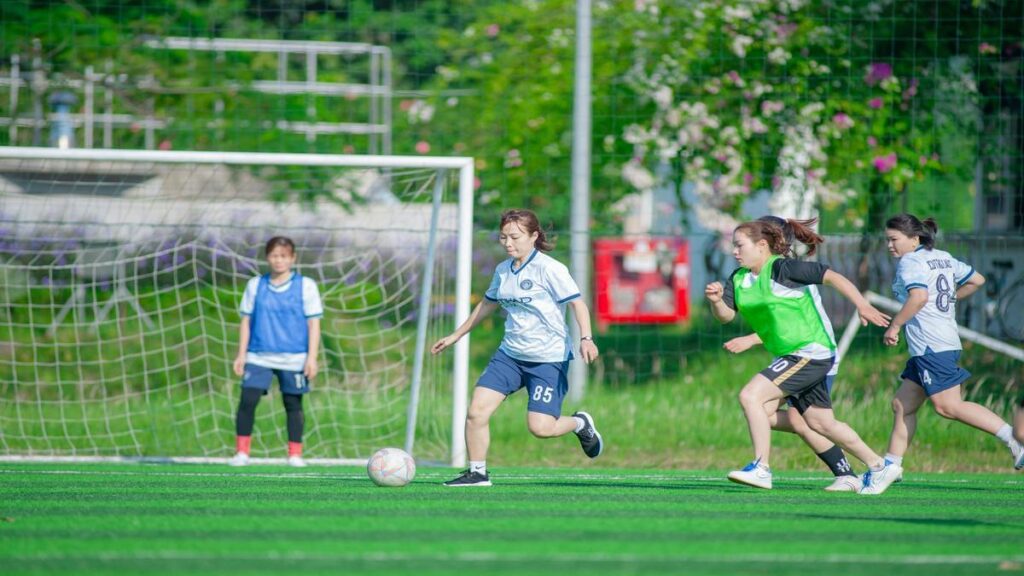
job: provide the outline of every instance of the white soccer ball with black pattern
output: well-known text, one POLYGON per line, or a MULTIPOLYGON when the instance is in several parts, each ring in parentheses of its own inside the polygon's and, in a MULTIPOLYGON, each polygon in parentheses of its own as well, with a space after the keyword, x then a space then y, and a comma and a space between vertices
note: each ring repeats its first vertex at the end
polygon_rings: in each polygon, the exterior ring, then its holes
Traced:
POLYGON ((414 459, 406 452, 397 448, 384 448, 375 452, 370 458, 367 465, 368 476, 376 485, 386 487, 399 487, 404 486, 411 482, 415 476, 416 466, 414 459))

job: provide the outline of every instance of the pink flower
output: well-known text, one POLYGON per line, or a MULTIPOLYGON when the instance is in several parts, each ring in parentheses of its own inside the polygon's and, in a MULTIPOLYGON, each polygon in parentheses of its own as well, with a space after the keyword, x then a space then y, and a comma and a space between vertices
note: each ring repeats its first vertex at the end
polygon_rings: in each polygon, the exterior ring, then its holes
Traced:
POLYGON ((998 48, 986 42, 982 42, 978 48, 979 53, 984 54, 994 54, 998 52, 998 48))
POLYGON ((798 25, 793 23, 780 23, 775 31, 778 41, 784 41, 793 33, 798 29, 798 25))
POLYGON ((919 163, 922 167, 926 165, 928 161, 927 157, 923 155, 919 157, 919 163))
POLYGON ((415 101, 411 100, 405 99, 407 100, 402 100, 400 103, 400 110, 404 111, 408 111, 412 106, 414 102, 415 101))
POLYGON ((350 144, 347 144, 343 146, 342 151, 344 154, 352 154, 356 151, 355 150, 354 146, 350 144))
POLYGON ((915 78, 909 82, 908 88, 904 91, 902 95, 904 100, 909 100, 915 96, 916 96, 919 83, 919 79, 915 78))
POLYGON ((843 129, 849 128, 853 126, 853 121, 851 117, 844 113, 840 112, 834 115, 832 119, 833 122, 838 128, 843 129))
POLYGON ((880 173, 886 173, 892 170, 896 165, 898 161, 898 158, 895 152, 890 152, 889 154, 882 156, 877 156, 872 159, 872 166, 880 173))
POLYGON ((877 140, 874 136, 870 136, 867 138, 867 142, 870 147, 874 147, 877 146, 877 140))
POLYGON ((742 79, 737 71, 734 70, 727 73, 727 78, 733 83, 738 85, 742 85, 742 79))
POLYGON ((867 105, 873 109, 879 109, 883 107, 883 102, 882 98, 875 97, 869 100, 867 105))
POLYGON ((418 141, 415 146, 415 151, 420 154, 427 154, 430 152, 431 148, 430 144, 425 141, 418 141))
POLYGON ((166 139, 164 139, 158 144, 158 148, 163 151, 167 151, 172 149, 172 144, 170 140, 166 139))
POLYGON ((883 62, 876 62, 869 65, 867 74, 864 81, 869 85, 874 85, 887 79, 894 75, 890 64, 883 62))
POLYGON ((485 28, 485 32, 487 36, 493 38, 497 36, 500 32, 500 28, 498 24, 490 24, 485 28))
POLYGON ((478 190, 482 185, 482 182, 479 177, 474 177, 474 190, 478 190))

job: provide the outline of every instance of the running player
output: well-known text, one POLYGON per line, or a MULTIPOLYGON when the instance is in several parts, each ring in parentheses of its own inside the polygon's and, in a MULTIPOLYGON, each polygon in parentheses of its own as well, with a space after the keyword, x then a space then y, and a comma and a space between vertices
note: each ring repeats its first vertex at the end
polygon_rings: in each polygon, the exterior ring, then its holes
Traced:
MULTIPOLYGON (((835 339, 825 327, 829 322, 818 298, 806 286, 824 284, 832 286, 856 305, 863 324, 887 325, 888 317, 870 305, 849 281, 823 264, 782 257, 789 249, 782 229, 772 223, 755 221, 742 224, 733 232, 733 254, 740 266, 726 283, 713 282, 706 287, 705 294, 717 319, 724 323, 732 321, 738 313, 752 326, 769 351, 778 356, 766 369, 753 377, 741 391, 739 399, 747 420, 754 450, 754 460, 747 466, 728 475, 730 481, 771 490, 772 476, 769 465, 771 422, 765 406, 789 397, 810 428, 854 455, 869 467, 869 473, 891 482, 901 472, 895 464, 888 465, 864 443, 852 428, 834 418, 826 379, 835 362, 835 339)), ((814 252, 823 239, 801 222, 789 220, 797 239, 814 252)))
MULTIPOLYGON (((833 482, 823 489, 830 492, 858 492, 862 488, 860 475, 855 474, 842 449, 835 443, 810 429, 790 399, 790 410, 780 410, 779 401, 771 402, 764 406, 770 418, 772 429, 797 434, 826 465, 834 476, 833 482)), ((776 225, 782 229, 785 242, 791 247, 785 257, 792 258, 798 257, 794 248, 795 236, 792 225, 785 219, 767 214, 757 220, 776 225)), ((757 333, 731 339, 725 343, 724 348, 730 352, 738 354, 763 343, 757 333)), ((826 377, 826 386, 830 394, 835 376, 838 372, 840 357, 836 355, 834 364, 826 377)), ((806 286, 816 301, 820 298, 817 292, 817 285, 806 286)), ((826 316, 825 328, 834 341, 834 336, 831 325, 826 316)), ((798 221, 805 226, 811 226, 813 221, 798 221)))
MULTIPOLYGON (((892 287, 898 301, 903 305, 882 337, 887 346, 898 345, 901 327, 905 331, 910 357, 900 377, 902 382, 892 403, 894 423, 885 459, 902 467, 902 460, 916 430, 917 412, 926 399, 930 399, 936 412, 943 417, 959 421, 996 436, 1012 453, 1015 469, 1024 468, 1024 448, 1013 436, 1013 427, 986 407, 962 399, 961 385, 971 374, 958 365, 962 348, 955 319, 956 300, 968 297, 984 284, 985 279, 969 265, 956 259, 947 252, 935 248, 936 223, 931 219, 920 220, 911 214, 899 214, 886 221, 886 237, 889 254, 899 259, 892 287)), ((877 489, 866 480, 863 493, 875 494, 877 489)))
POLYGON ((562 401, 568 390, 567 371, 574 354, 565 319, 566 304, 572 309, 581 334, 580 354, 587 364, 597 358, 598 350, 593 340, 588 307, 580 297, 580 291, 564 265, 543 253, 553 248, 540 226, 535 214, 527 210, 508 210, 502 214, 499 239, 510 258, 498 265, 484 299, 475 307, 468 319, 451 334, 437 341, 432 348, 432 353, 437 354, 454 344, 500 306, 507 312, 504 339, 476 384, 466 421, 466 441, 471 465, 461 475, 444 485, 453 487, 492 486, 485 463, 490 441, 489 419, 507 396, 525 387, 528 394, 527 427, 537 438, 553 438, 575 432, 586 455, 591 458, 599 456, 603 449, 603 441, 588 413, 580 411, 569 417, 561 416, 562 401))

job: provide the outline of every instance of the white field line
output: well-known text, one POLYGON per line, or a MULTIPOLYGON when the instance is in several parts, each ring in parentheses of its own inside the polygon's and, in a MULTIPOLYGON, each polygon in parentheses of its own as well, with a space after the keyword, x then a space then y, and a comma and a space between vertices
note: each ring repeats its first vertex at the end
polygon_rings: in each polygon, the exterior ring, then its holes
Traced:
POLYGON ((684 564, 689 562, 715 564, 758 563, 781 564, 808 563, 846 564, 907 565, 957 564, 966 565, 1024 563, 1024 554, 1001 556, 973 555, 911 555, 901 556, 873 554, 832 554, 820 556, 807 554, 730 554, 726 556, 690 554, 643 555, 631 554, 578 554, 462 553, 408 554, 385 552, 327 554, 310 554, 299 552, 280 553, 252 550, 242 554, 210 554, 176 551, 133 553, 118 553, 110 552, 87 554, 44 553, 44 554, 0 556, 9 561, 54 561, 65 560, 107 562, 132 561, 223 561, 245 563, 254 561, 299 562, 410 562, 513 563, 531 562, 560 563, 622 563, 639 564, 662 563, 684 564))
MULTIPOLYGON (((0 474, 17 475, 71 475, 94 476, 159 476, 182 477, 233 477, 244 476, 276 479, 315 478, 360 479, 367 477, 364 472, 315 472, 311 471, 270 473, 244 470, 217 472, 138 470, 55 470, 7 469, 0 467, 0 474)), ((718 475, 704 475, 694 476, 683 473, 677 475, 661 473, 643 474, 549 474, 539 473, 522 473, 500 474, 500 480, 542 480, 554 482, 579 480, 590 481, 693 481, 713 483, 722 483, 725 479, 725 473, 718 475)), ((929 484, 946 483, 967 485, 973 482, 969 479, 944 479, 933 474, 929 477, 911 479, 914 484, 929 484)), ((831 479, 824 474, 814 476, 783 476, 779 481, 827 481, 831 479)), ((428 470, 417 473, 418 478, 447 478, 452 473, 435 470, 428 470)), ((1009 475, 1001 484, 1013 486, 1024 485, 1024 475, 1009 475)))

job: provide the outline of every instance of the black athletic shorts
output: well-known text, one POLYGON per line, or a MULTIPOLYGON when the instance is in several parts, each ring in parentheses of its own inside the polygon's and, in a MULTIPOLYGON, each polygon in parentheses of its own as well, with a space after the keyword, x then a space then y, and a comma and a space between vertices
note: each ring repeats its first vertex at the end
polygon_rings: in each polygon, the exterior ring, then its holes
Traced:
POLYGON ((832 408, 828 383, 828 374, 833 367, 834 359, 813 359, 790 355, 775 358, 770 366, 759 372, 783 391, 791 404, 802 414, 811 406, 826 408, 832 408))

